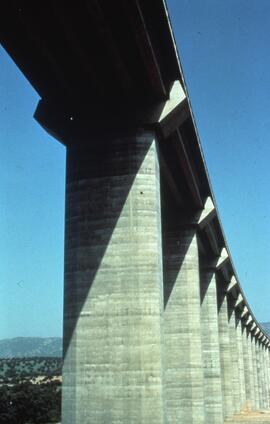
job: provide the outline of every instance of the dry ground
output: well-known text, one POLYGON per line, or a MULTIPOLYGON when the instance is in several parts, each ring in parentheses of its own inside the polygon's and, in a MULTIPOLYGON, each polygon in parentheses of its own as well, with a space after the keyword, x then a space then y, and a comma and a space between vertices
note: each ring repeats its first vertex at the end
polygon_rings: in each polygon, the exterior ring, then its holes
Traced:
POLYGON ((261 411, 257 412, 250 412, 238 414, 231 420, 226 420, 225 424, 239 424, 237 423, 244 424, 261 424, 259 423, 266 424, 270 424, 270 411, 261 411))

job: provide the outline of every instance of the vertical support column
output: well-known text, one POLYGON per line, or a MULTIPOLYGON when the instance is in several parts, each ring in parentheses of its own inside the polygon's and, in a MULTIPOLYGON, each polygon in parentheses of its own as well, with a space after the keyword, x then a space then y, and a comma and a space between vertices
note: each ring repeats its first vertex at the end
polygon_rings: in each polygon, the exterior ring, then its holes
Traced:
POLYGON ((164 423, 162 383, 162 339, 161 322, 163 306, 161 227, 160 212, 160 189, 159 166, 155 134, 149 131, 111 139, 106 144, 101 141, 97 143, 89 142, 88 147, 68 147, 67 155, 66 222, 65 246, 64 329, 63 404, 62 423, 67 424, 133 423, 137 424, 164 423))
POLYGON ((253 355, 252 351, 253 337, 251 332, 247 330, 247 334, 248 340, 247 338, 248 344, 249 359, 250 373, 251 393, 251 402, 252 410, 256 410, 256 403, 255 384, 255 375, 253 363, 253 355))
POLYGON ((219 338, 217 299, 217 291, 216 284, 215 269, 208 268, 206 263, 202 261, 201 272, 201 314, 202 336, 203 362, 204 383, 205 415, 207 424, 223 424, 224 420, 223 411, 221 380, 221 372, 219 338))
POLYGON ((246 406, 247 410, 255 410, 255 402, 254 381, 254 377, 252 360, 251 335, 246 326, 243 329, 243 348, 244 366, 245 380, 246 402, 246 406))
POLYGON ((239 366, 238 351, 238 347, 236 327, 236 323, 235 310, 232 302, 228 300, 229 325, 230 345, 231 357, 232 361, 231 365, 232 369, 232 386, 231 388, 233 392, 234 406, 234 411, 235 413, 239 412, 241 408, 240 389, 240 381, 239 366))
POLYGON ((196 231, 194 227, 179 228, 176 221, 175 226, 171 221, 171 228, 164 231, 164 325, 165 359, 164 363, 165 371, 165 392, 167 419, 168 423, 180 423, 201 424, 205 423, 204 404, 204 395, 202 361, 201 330, 200 301, 198 249, 196 231))
POLYGON ((263 369, 264 387, 264 406, 265 410, 267 408, 268 390, 267 378, 265 362, 265 347, 263 342, 262 340, 261 345, 262 363, 263 369))
POLYGON ((268 406, 266 407, 270 408, 270 365, 269 348, 269 342, 266 346, 266 352, 265 350, 266 358, 266 365, 268 380, 268 406))
POLYGON ((260 340, 259 346, 260 360, 261 366, 262 384, 262 394, 263 404, 263 408, 266 409, 267 399, 267 391, 266 384, 265 365, 263 348, 263 344, 260 340))
POLYGON ((236 325, 237 342, 238 358, 239 382, 240 398, 240 410, 245 409, 246 407, 246 396, 245 381, 244 362, 243 341, 243 331, 241 319, 237 316, 236 325))
POLYGON ((262 399, 262 408, 265 409, 266 399, 265 382, 264 364, 263 360, 263 356, 261 338, 259 341, 259 360, 260 364, 261 380, 262 399))
POLYGON ((217 285, 218 303, 218 315, 219 337, 220 352, 221 372, 222 394, 223 400, 223 404, 224 418, 232 418, 234 412, 232 385, 233 373, 232 364, 230 344, 229 327, 228 320, 228 307, 227 302, 226 289, 223 282, 220 278, 217 285))
POLYGON ((252 338, 252 354, 253 366, 254 378, 255 396, 255 409, 258 410, 260 409, 260 405, 259 388, 258 370, 257 366, 256 349, 256 340, 254 335, 252 338))
POLYGON ((269 344, 267 344, 266 347, 266 364, 268 375, 268 385, 269 389, 268 404, 268 408, 270 408, 270 367, 269 348, 269 344))
POLYGON ((265 344, 263 346, 263 357, 264 361, 265 379, 266 397, 266 401, 265 405, 266 409, 269 409, 269 379, 267 359, 267 348, 265 344))
POLYGON ((255 346, 256 354, 256 361, 258 380, 258 384, 259 402, 259 408, 262 409, 264 408, 263 399, 263 390, 262 373, 261 369, 260 352, 260 344, 258 339, 257 338, 255 346))
POLYGON ((242 341, 243 356, 244 370, 245 384, 246 400, 245 409, 250 410, 252 409, 251 403, 252 405, 251 397, 252 399, 251 392, 251 371, 249 361, 248 339, 247 336, 247 330, 245 327, 243 328, 242 341))
POLYGON ((264 365, 265 383, 265 389, 266 393, 265 408, 268 409, 269 409, 269 378, 267 365, 266 352, 267 347, 266 346, 264 342, 263 345, 263 355, 264 365))

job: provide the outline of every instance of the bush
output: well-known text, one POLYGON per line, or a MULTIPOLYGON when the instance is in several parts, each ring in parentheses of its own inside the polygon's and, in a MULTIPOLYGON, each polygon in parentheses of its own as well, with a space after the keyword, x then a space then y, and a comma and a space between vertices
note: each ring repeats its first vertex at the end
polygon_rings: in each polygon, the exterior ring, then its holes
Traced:
POLYGON ((29 423, 37 424, 59 422, 61 419, 61 383, 53 381, 45 384, 33 384, 30 382, 25 382, 13 385, 12 386, 4 385, 0 387, 0 424, 24 424, 29 423))

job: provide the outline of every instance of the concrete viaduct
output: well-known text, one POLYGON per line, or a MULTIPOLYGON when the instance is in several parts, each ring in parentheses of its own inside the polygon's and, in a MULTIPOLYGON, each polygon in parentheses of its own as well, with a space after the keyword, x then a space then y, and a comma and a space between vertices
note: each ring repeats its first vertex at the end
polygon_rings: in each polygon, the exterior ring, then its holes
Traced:
POLYGON ((66 146, 67 156, 65 232, 64 333, 64 351, 62 417, 63 424, 191 424, 220 424, 241 410, 256 410, 269 408, 270 373, 269 366, 269 339, 254 317, 241 287, 226 243, 206 169, 179 61, 166 6, 163 0, 81 0, 76 3, 49 0, 45 2, 10 0, 1 5, 0 28, 1 43, 41 97, 34 118, 51 134, 66 146))

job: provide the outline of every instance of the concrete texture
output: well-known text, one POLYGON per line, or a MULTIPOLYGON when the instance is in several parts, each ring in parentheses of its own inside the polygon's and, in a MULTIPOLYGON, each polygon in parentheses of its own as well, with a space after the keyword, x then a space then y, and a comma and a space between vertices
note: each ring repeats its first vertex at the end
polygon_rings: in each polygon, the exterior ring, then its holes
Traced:
POLYGON ((255 384, 255 373, 253 365, 252 345, 253 342, 252 341, 253 339, 251 334, 248 330, 247 334, 248 350, 249 367, 250 373, 251 394, 251 402, 252 410, 256 410, 256 403, 255 384))
POLYGON ((265 375, 266 385, 266 408, 269 408, 270 389, 269 386, 269 375, 267 363, 267 349, 265 345, 263 347, 264 366, 265 375))
POLYGON ((262 407, 263 409, 266 408, 266 390, 265 392, 266 386, 264 370, 264 362, 263 357, 262 346, 260 342, 258 347, 259 359, 261 376, 261 383, 262 401, 262 407))
POLYGON ((255 410, 259 410, 260 408, 259 386, 258 371, 256 355, 256 340, 253 336, 252 341, 252 354, 253 366, 254 378, 255 396, 255 410))
POLYGON ((218 315, 219 337, 221 372, 222 391, 224 418, 230 418, 234 413, 233 395, 232 384, 233 373, 230 343, 229 327, 228 320, 228 307, 227 302, 226 289, 222 285, 222 281, 218 281, 218 315))
POLYGON ((203 263, 201 267, 201 324, 202 338, 203 360, 204 388, 205 416, 205 422, 209 424, 223 424, 223 409, 221 375, 220 353, 218 319, 217 296, 215 270, 207 268, 207 265, 203 263))
POLYGON ((199 276, 199 265, 197 239, 194 228, 177 228, 177 223, 175 229, 168 231, 164 234, 164 297, 165 301, 164 320, 164 331, 165 353, 164 367, 165 379, 165 401, 168 423, 180 423, 201 424, 205 423, 204 410, 204 394, 201 337, 200 299, 199 276))
POLYGON ((270 406, 270 388, 269 371, 269 362, 268 351, 268 347, 264 346, 264 351, 265 369, 266 375, 267 393, 267 400, 266 407, 269 408, 270 406))
POLYGON ((239 380, 240 402, 240 410, 245 409, 246 409, 247 405, 246 404, 246 393, 245 380, 244 363, 243 342, 243 330, 241 320, 237 317, 236 324, 237 345, 238 355, 238 360, 239 380))
POLYGON ((260 343, 260 360, 261 364, 262 380, 262 384, 263 402, 263 408, 267 409, 268 402, 267 395, 268 397, 267 390, 266 371, 265 362, 264 351, 264 347, 262 343, 260 343))
POLYGON ((262 409, 264 408, 264 404, 263 387, 264 383, 263 382, 262 368, 261 359, 261 355, 260 344, 258 340, 257 341, 255 345, 256 357, 256 362, 258 379, 258 383, 259 403, 259 408, 262 409))
POLYGON ((241 390, 240 384, 239 363, 239 357, 237 337, 236 324, 236 320, 235 311, 231 303, 232 302, 228 302, 229 320, 229 330, 230 344, 231 358, 232 362, 231 364, 233 373, 232 376, 232 384, 231 388, 233 392, 233 398, 234 412, 236 413, 241 410, 241 394, 240 396, 241 390))
POLYGON ((159 168, 155 137, 152 131, 112 140, 107 148, 100 142, 88 148, 69 148, 67 154, 66 230, 65 239, 65 284, 63 398, 63 424, 77 424, 164 423, 162 382, 163 370, 161 359, 162 341, 161 320, 163 304, 159 168))
POLYGON ((265 363, 267 372, 268 386, 268 406, 266 407, 270 408, 270 368, 269 351, 269 347, 267 346, 265 350, 266 363, 265 361, 265 363))
POLYGON ((255 409, 255 402, 254 381, 253 366, 252 361, 251 340, 251 336, 249 332, 245 326, 243 329, 243 334, 242 338, 243 342, 243 348, 244 370, 245 380, 246 402, 246 407, 249 411, 255 409))

